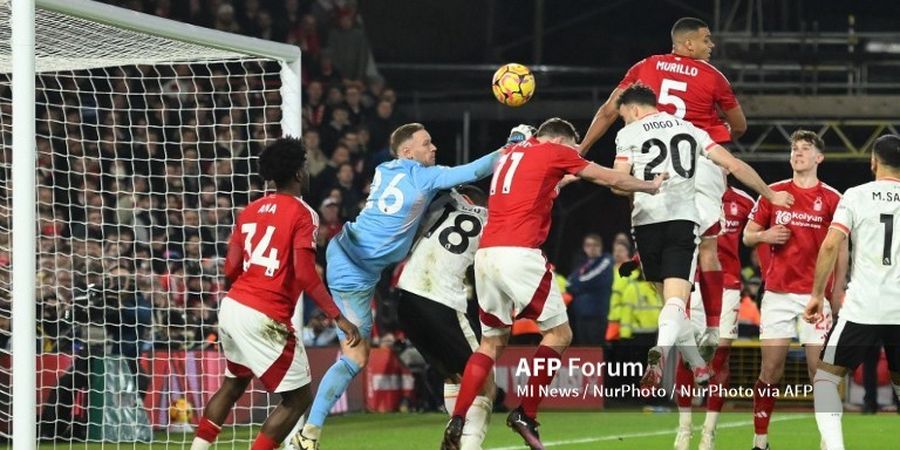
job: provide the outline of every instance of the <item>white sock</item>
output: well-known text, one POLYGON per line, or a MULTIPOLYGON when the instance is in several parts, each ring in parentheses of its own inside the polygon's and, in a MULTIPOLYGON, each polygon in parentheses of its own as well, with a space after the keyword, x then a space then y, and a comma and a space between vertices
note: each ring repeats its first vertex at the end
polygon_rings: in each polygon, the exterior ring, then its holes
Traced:
POLYGON ((844 450, 844 446, 841 421, 843 406, 838 390, 839 385, 844 378, 820 369, 816 373, 814 379, 814 394, 815 416, 818 428, 828 450, 844 450))
POLYGON ((759 447, 757 448, 765 449, 768 444, 768 441, 767 434, 754 434, 754 447, 759 447))
POLYGON ((290 448, 288 446, 292 440, 295 435, 300 432, 305 424, 306 420, 306 414, 301 416, 301 417, 292 429, 286 436, 283 442, 282 441, 283 448, 290 448))
POLYGON ((666 351, 676 344, 679 339, 686 328, 691 327, 685 312, 685 301, 679 298, 674 297, 666 300, 665 304, 661 310, 658 319, 658 331, 657 346, 661 347, 666 351))
POLYGON ((720 413, 716 411, 707 411, 703 429, 707 433, 712 433, 715 431, 720 413))
POLYGON ((460 390, 460 385, 456 384, 444 383, 444 404, 448 415, 452 415, 454 410, 456 401, 460 390))
POLYGON ((191 445, 190 450, 208 450, 212 443, 198 437, 195 437, 191 445))
POLYGON ((679 428, 690 429, 692 426, 692 407, 678 407, 679 415, 679 428))
POLYGON ((491 413, 493 408, 493 403, 487 396, 477 396, 466 414, 465 422, 460 443, 460 450, 481 450, 481 446, 485 438, 491 413))

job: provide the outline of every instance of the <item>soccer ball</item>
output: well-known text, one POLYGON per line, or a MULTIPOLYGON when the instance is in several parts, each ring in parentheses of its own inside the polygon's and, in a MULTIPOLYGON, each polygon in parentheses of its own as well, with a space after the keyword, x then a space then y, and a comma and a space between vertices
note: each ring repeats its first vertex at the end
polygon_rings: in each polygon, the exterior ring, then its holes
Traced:
POLYGON ((499 68, 494 74, 492 84, 493 93, 498 101, 508 106, 515 107, 523 105, 531 98, 534 93, 535 87, 535 80, 533 74, 526 66, 515 63, 509 63, 499 68))

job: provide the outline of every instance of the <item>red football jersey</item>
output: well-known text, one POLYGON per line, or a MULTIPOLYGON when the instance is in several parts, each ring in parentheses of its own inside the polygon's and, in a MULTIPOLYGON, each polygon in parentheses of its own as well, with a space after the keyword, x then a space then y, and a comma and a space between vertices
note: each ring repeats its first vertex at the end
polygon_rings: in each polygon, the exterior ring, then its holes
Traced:
POLYGON ((816 260, 820 246, 826 235, 834 213, 841 196, 835 189, 821 182, 810 188, 800 188, 789 179, 769 186, 775 191, 788 191, 794 196, 795 201, 791 209, 775 208, 766 198, 759 198, 751 213, 750 219, 766 229, 779 224, 787 227, 792 233, 785 245, 771 245, 771 259, 765 274, 766 289, 773 292, 807 294, 811 294, 816 260))
POLYGON ((726 111, 739 106, 730 84, 724 75, 706 61, 672 54, 662 54, 648 57, 632 66, 617 87, 623 89, 637 82, 647 85, 657 93, 659 109, 684 119, 707 132, 716 143, 726 143, 731 141, 731 136, 723 120, 719 117, 716 106, 726 111))
POLYGON ((742 190, 730 186, 723 195, 722 199, 725 218, 725 227, 722 234, 717 237, 717 252, 724 277, 724 289, 741 289, 742 278, 741 273, 742 268, 739 253, 739 245, 744 227, 754 204, 752 197, 742 190))
POLYGON ((243 256, 242 260, 230 264, 242 263, 242 271, 231 287, 227 296, 243 304, 253 308, 282 323, 290 324, 296 303, 304 287, 300 285, 294 272, 294 250, 316 249, 316 236, 319 218, 316 212, 300 198, 285 194, 276 193, 264 197, 249 204, 239 216, 228 246, 238 248, 243 256))
POLYGON ((556 187, 565 174, 577 174, 590 163, 581 157, 573 147, 552 143, 541 143, 533 138, 514 147, 505 155, 501 157, 492 177, 488 207, 488 219, 479 248, 506 246, 537 248, 543 244, 548 234, 551 222, 551 210, 557 194, 556 187))

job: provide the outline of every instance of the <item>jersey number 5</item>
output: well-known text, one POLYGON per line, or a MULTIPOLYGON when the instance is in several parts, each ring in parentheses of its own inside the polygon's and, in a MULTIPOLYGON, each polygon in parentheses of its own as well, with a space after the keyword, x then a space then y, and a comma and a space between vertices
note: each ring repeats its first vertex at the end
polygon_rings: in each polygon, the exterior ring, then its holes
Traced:
POLYGON ((271 239, 275 231, 275 226, 267 226, 264 235, 254 248, 252 240, 256 232, 257 227, 256 223, 246 223, 241 225, 241 233, 245 234, 244 245, 244 251, 250 258, 243 261, 243 270, 246 272, 251 265, 258 265, 265 268, 265 276, 272 277, 277 269, 281 266, 277 258, 278 250, 273 248, 265 255, 270 245, 271 239))
POLYGON ((683 119, 686 113, 686 105, 683 99, 678 96, 671 94, 670 91, 687 92, 687 83, 685 82, 668 79, 663 79, 661 83, 658 103, 662 105, 673 105, 676 109, 674 115, 679 118, 683 119))

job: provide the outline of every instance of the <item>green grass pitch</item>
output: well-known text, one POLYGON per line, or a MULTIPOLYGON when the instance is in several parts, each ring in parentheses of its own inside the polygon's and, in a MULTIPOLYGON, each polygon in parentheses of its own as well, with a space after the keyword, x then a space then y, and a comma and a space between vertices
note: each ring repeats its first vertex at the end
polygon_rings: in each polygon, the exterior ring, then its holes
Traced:
MULTIPOLYGON (((540 415, 542 439, 548 448, 580 450, 671 449, 677 423, 677 413, 646 414, 638 412, 608 412, 545 412, 540 415)), ((321 443, 322 450, 405 450, 438 449, 446 416, 439 414, 355 414, 328 419, 321 443)), ((900 447, 900 415, 883 413, 876 416, 864 416, 854 413, 846 413, 843 419, 846 448, 865 450, 894 450, 900 447)), ((776 413, 770 428, 770 440, 773 450, 818 450, 820 439, 813 415, 809 413, 776 413)), ((753 431, 751 412, 722 413, 716 447, 721 450, 749 450, 753 431)), ((158 433, 155 444, 41 444, 41 450, 84 449, 188 449, 192 435, 158 433)), ((524 449, 520 438, 504 426, 505 414, 495 414, 483 450, 503 450, 524 449)), ((215 449, 247 449, 256 430, 248 428, 225 429, 215 449)), ((692 448, 696 448, 704 414, 694 413, 695 433, 692 448)))

